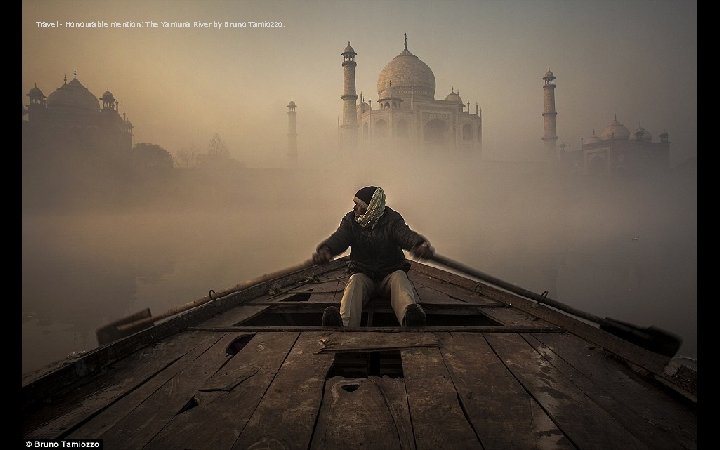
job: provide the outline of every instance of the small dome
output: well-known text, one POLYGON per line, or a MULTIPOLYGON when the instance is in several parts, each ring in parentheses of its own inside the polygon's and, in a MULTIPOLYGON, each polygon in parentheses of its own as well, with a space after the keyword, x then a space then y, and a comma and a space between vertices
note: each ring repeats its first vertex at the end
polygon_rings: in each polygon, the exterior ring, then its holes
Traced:
POLYGON ((651 134, 645 129, 643 127, 639 126, 633 133, 629 140, 631 140, 643 142, 651 142, 652 138, 651 134))
POLYGON ((448 101, 456 103, 463 104, 463 102, 460 96, 459 97, 459 92, 454 92, 454 87, 452 90, 451 88, 451 93, 446 96, 445 100, 448 101))
POLYGON ((105 91, 100 100, 114 102, 115 99, 114 98, 113 94, 109 91, 105 91))
POLYGON ((295 102, 294 101, 290 101, 288 105, 286 106, 289 108, 295 108, 296 106, 295 102))
POLYGON ((627 140, 630 136, 630 130, 621 123, 615 118, 602 132, 600 136, 602 140, 607 140, 612 138, 620 140, 627 140))
POLYGON ((29 93, 26 95, 28 96, 32 99, 37 98, 46 98, 42 91, 38 88, 36 83, 34 87, 30 89, 29 93))
POLYGON ((545 74, 543 78, 544 79, 548 79, 552 80, 556 78, 553 73, 549 68, 548 70, 545 74))
POLYGON ((348 41, 348 45, 347 46, 341 54, 341 55, 350 54, 356 55, 357 54, 351 46, 350 43, 350 41, 348 41))
POLYGON ((595 134, 595 130, 593 130, 592 136, 588 137, 583 140, 583 144, 587 145, 590 144, 595 144, 601 142, 601 141, 597 135, 595 134))
POLYGON ((75 77, 74 79, 60 87, 48 96, 47 102, 48 108, 72 108, 78 110, 95 111, 99 111, 100 107, 97 98, 84 86, 75 77))

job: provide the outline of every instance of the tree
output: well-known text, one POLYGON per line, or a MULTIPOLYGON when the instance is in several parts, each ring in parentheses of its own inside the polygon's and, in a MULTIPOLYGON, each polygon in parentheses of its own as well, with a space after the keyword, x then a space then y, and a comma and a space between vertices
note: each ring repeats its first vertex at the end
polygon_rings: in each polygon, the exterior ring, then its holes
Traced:
POLYGON ((138 143, 133 147, 132 156, 133 165, 138 168, 161 169, 173 169, 173 157, 169 152, 157 144, 145 143, 138 143))
POLYGON ((230 158, 230 154, 225 144, 222 140, 218 133, 215 133, 211 139, 209 143, 207 157, 208 155, 208 159, 215 160, 225 160, 230 158))
POLYGON ((193 144, 188 148, 184 148, 178 151, 175 156, 176 167, 180 167, 187 168, 195 167, 198 163, 198 158, 199 154, 194 144, 193 144))

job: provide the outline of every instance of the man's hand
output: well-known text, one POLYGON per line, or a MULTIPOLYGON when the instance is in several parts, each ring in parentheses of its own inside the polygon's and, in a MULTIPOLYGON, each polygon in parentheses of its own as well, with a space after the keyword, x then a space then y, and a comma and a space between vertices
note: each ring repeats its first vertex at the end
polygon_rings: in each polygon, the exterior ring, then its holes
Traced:
POLYGON ((331 254, 327 247, 322 247, 316 252, 312 256, 312 260, 314 264, 323 265, 328 263, 332 258, 331 254))
POLYGON ((416 257, 422 259, 426 259, 432 257, 434 254, 434 249, 428 241, 424 241, 411 249, 412 254, 416 257))

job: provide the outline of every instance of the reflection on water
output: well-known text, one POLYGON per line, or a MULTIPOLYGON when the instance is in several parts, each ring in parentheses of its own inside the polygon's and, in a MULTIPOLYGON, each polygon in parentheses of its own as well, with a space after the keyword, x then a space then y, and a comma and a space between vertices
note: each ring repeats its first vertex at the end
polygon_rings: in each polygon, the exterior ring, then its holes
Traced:
MULTIPOLYGON (((98 327, 147 307, 156 315, 176 306, 206 295, 210 288, 219 291, 269 272, 298 263, 307 258, 315 245, 294 239, 291 232, 270 237, 263 233, 268 221, 304 220, 307 229, 311 229, 309 220, 301 219, 302 212, 266 212, 260 215, 230 214, 118 214, 67 216, 25 216, 23 223, 23 305, 22 309, 23 355, 23 372, 31 371, 76 352, 89 350, 97 346, 95 332, 98 327)), ((318 233, 318 239, 329 229, 327 225, 318 233)))
MULTIPOLYGON (((696 230, 696 204, 682 199, 693 198, 694 192, 674 198, 675 186, 633 191, 622 189, 596 191, 585 186, 557 186, 519 185, 516 179, 486 173, 475 187, 455 181, 446 186, 427 186, 380 180, 388 195, 388 203, 403 214, 410 226, 427 236, 440 254, 535 292, 549 291, 552 298, 596 315, 627 321, 642 326, 655 325, 681 335, 685 339, 679 354, 694 357, 697 351, 696 230)), ((349 181, 347 186, 323 194, 333 201, 300 201, 294 207, 236 208, 215 211, 82 214, 27 214, 23 216, 22 304, 23 372, 31 371, 74 353, 96 348, 96 328, 150 306, 153 315, 206 295, 210 288, 219 291, 264 274, 307 260, 317 243, 334 230, 343 214, 352 207, 351 196, 359 183, 349 181)))

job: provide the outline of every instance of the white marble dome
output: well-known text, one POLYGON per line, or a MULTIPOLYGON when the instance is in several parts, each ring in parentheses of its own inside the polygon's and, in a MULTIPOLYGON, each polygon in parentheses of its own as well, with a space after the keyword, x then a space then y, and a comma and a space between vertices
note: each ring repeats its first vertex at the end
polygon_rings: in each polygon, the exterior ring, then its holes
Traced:
POLYGON ((433 73, 429 66, 406 49, 390 61, 381 71, 378 78, 377 87, 379 98, 388 98, 390 93, 387 89, 392 85, 393 96, 405 99, 415 98, 415 100, 422 99, 434 100, 435 90, 435 78, 433 73))
POLYGON ((462 104, 463 104, 463 102, 459 94, 459 92, 454 92, 454 90, 452 90, 450 94, 448 94, 445 98, 446 101, 462 104))
POLYGON ((593 130, 592 134, 590 137, 584 138, 583 143, 586 145, 591 144, 595 144, 601 142, 601 141, 597 135, 595 134, 595 130, 593 130))
POLYGON ((601 132, 600 139, 607 140, 613 138, 617 140, 627 140, 630 136, 630 132, 628 128, 621 123, 616 118, 601 132))

